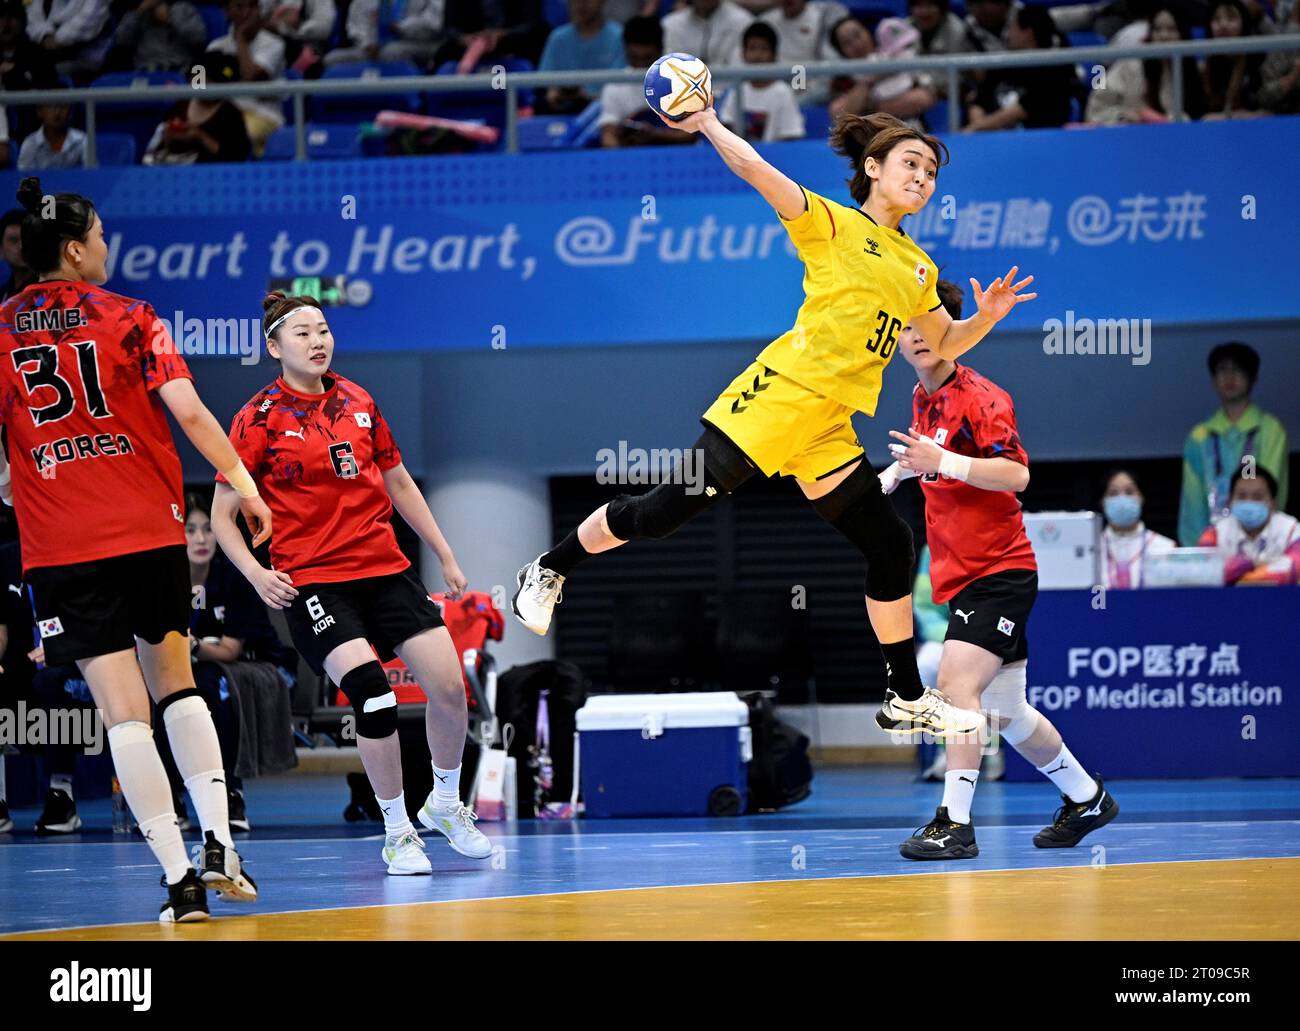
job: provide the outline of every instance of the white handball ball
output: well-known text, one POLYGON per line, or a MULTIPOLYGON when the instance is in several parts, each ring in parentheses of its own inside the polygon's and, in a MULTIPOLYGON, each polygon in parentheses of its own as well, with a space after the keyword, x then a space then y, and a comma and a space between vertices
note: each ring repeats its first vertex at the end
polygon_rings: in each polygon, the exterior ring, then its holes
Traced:
POLYGON ((644 82, 644 92, 647 103, 654 110, 671 120, 678 121, 709 106, 711 99, 711 77, 708 67, 702 60, 686 53, 670 53, 657 59, 647 71, 644 82))

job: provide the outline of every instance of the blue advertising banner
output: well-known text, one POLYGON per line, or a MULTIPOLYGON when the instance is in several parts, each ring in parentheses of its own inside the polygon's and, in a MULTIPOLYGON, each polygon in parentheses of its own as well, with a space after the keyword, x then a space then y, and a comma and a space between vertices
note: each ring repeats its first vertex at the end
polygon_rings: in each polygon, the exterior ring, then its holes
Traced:
MULTIPOLYGON (((332 321, 337 335, 354 349, 393 350, 767 340, 789 328, 801 296, 801 268, 776 214, 703 143, 695 146, 530 155, 372 159, 361 161, 47 172, 46 189, 84 191, 101 207, 111 248, 111 288, 153 302, 189 354, 214 348, 212 319, 231 348, 255 347, 260 298, 269 284, 323 288, 340 303, 332 321)), ((984 134, 951 138, 952 157, 927 208, 903 223, 952 280, 987 282, 1014 263, 1035 276, 1039 300, 1016 308, 1006 327, 1045 330, 1057 322, 1066 348, 1091 320, 1168 323, 1299 318, 1300 295, 1286 274, 1300 227, 1300 197, 1279 169, 1300 167, 1300 117, 1224 123, 984 134)), ((820 141, 765 147, 769 159, 809 188, 848 203, 845 162, 820 141)))
MULTIPOLYGON (((1289 646, 1300 623, 1300 587, 1185 589, 1040 592, 1029 623, 1028 701, 1055 724, 1079 761, 1109 778, 1150 777, 1294 776, 1300 773, 1300 677, 1289 646)), ((1012 749, 1007 748, 1006 779, 1027 781, 1041 776, 1012 749)))

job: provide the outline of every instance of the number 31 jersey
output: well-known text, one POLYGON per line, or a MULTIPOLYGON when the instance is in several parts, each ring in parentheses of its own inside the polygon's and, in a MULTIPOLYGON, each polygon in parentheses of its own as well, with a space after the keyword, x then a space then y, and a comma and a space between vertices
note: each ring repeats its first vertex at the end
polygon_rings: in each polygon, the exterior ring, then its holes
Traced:
POLYGON ((372 397, 362 387, 332 372, 324 377, 325 392, 318 394, 297 393, 281 377, 253 397, 234 417, 229 437, 272 513, 271 557, 273 568, 288 574, 296 585, 339 582, 400 572, 410 565, 398 546, 391 522, 392 506, 381 474, 402 462, 388 426, 372 397))
POLYGON ((32 284, 0 306, 0 422, 5 430, 25 570, 96 560, 185 543, 181 466, 157 390, 168 381, 191 376, 168 331, 150 305, 81 281, 53 280, 32 284))

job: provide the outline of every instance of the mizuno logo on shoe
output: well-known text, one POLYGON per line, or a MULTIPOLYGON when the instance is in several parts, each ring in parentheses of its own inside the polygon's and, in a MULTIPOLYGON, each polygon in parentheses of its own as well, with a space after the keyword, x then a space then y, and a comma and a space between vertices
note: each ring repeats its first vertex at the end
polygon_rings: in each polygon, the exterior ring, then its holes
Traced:
POLYGON ((946 835, 938 839, 927 839, 930 843, 939 848, 945 847, 945 843, 952 839, 950 835, 946 835))
POLYGON ((1105 797, 1104 792, 1103 794, 1094 807, 1084 811, 1081 815, 1086 816, 1096 816, 1100 814, 1105 797))

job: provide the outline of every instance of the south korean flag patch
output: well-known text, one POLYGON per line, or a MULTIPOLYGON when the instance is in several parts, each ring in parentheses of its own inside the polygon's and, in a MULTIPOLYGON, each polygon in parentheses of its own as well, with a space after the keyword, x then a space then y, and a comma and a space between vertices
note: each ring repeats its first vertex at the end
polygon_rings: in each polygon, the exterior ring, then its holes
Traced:
POLYGON ((1009 620, 1004 617, 1000 617, 997 626, 998 631, 1008 636, 1012 635, 1015 626, 1014 622, 1009 620))
POLYGON ((358 426, 362 428, 371 428, 371 419, 369 414, 365 412, 355 412, 354 417, 358 426))
POLYGON ((53 617, 52 618, 40 620, 38 625, 41 640, 62 634, 64 631, 59 617, 53 617))
POLYGON ((919 285, 923 287, 926 285, 928 271, 924 263, 918 263, 915 269, 916 279, 919 285))

